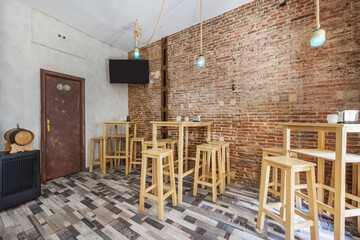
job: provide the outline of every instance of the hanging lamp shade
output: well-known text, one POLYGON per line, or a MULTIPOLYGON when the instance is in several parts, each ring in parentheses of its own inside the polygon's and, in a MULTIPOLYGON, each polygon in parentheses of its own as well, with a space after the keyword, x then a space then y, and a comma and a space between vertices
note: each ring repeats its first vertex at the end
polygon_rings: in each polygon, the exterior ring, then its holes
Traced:
POLYGON ((139 58, 140 54, 139 48, 135 47, 134 50, 134 58, 137 59, 139 58))
POLYGON ((311 36, 310 43, 312 47, 317 47, 322 45, 326 40, 325 34, 325 30, 319 28, 319 29, 314 30, 311 34, 311 36))
POLYGON ((325 34, 325 30, 321 29, 320 28, 320 11, 319 0, 316 0, 316 28, 311 34, 310 44, 312 47, 316 47, 320 46, 326 41, 325 34))
POLYGON ((197 65, 200 67, 203 67, 205 64, 205 58, 201 53, 198 57, 197 61, 197 65))

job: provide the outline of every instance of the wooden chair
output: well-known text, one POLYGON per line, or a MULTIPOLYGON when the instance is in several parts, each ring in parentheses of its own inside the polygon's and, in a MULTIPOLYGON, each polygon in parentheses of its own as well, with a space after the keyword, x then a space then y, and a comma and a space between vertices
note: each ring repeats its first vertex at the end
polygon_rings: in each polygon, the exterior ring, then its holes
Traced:
POLYGON ((225 183, 230 184, 230 171, 231 173, 230 166, 230 144, 229 142, 221 141, 212 141, 207 143, 212 144, 220 146, 221 150, 221 155, 224 166, 225 172, 226 173, 222 176, 224 177, 223 181, 224 187, 225 189, 225 183), (228 181, 225 181, 225 177, 226 179, 228 181))
POLYGON ((316 164, 309 162, 284 156, 277 157, 264 157, 262 161, 261 175, 259 197, 259 210, 257 223, 257 227, 262 230, 264 226, 265 214, 285 227, 285 239, 290 240, 294 239, 295 231, 296 230, 301 228, 310 227, 311 239, 319 239, 319 233, 317 209, 315 173, 315 168, 316 164), (271 203, 267 203, 270 172, 272 166, 281 169, 280 202, 271 203), (295 182, 295 173, 299 172, 305 172, 306 174, 307 188, 308 194, 307 196, 299 191, 295 182), (306 214, 295 208, 295 194, 308 202, 309 210, 309 215, 306 214), (294 213, 305 219, 306 220, 298 223, 294 222, 294 213), (275 208, 280 208, 280 216, 270 210, 275 208))
POLYGON ((144 210, 144 202, 146 197, 158 202, 158 218, 163 221, 164 218, 164 200, 171 195, 172 197, 172 202, 173 206, 177 206, 176 191, 175 180, 174 167, 173 150, 161 148, 153 148, 151 149, 142 151, 141 177, 140 184, 140 189, 139 210, 142 211, 144 210), (153 158, 152 185, 146 188, 146 183, 147 165, 148 158, 153 158), (163 168, 167 168, 165 167, 169 167, 170 171, 170 185, 164 185, 163 180, 163 168), (168 157, 168 163, 164 165, 163 161, 168 157), (155 194, 148 193, 152 190, 154 190, 155 194), (164 189, 169 189, 165 194, 164 189))
POLYGON ((145 149, 144 146, 145 138, 137 137, 135 138, 131 138, 130 141, 130 160, 129 169, 129 173, 131 173, 132 167, 132 165, 140 165, 142 162, 142 158, 137 158, 137 147, 138 143, 140 143, 142 151, 146 150, 145 149))
MULTIPOLYGON (((93 173, 93 165, 95 164, 99 164, 101 169, 103 158, 103 153, 102 155, 103 147, 103 138, 101 137, 97 137, 95 138, 91 138, 91 142, 90 157, 89 172, 93 173), (95 148, 95 144, 98 143, 99 145, 99 157, 98 159, 94 159, 95 148)), ((110 167, 113 168, 113 159, 109 159, 105 162, 108 163, 108 162, 110 163, 110 167)), ((109 149, 108 149, 110 153, 112 152, 111 143, 111 141, 109 144, 110 139, 108 139, 108 143, 109 149)))
POLYGON ((193 194, 195 197, 197 194, 198 183, 204 186, 208 186, 212 188, 213 202, 217 202, 217 187, 219 184, 220 192, 221 193, 225 192, 224 191, 223 177, 224 171, 223 165, 221 161, 221 151, 220 146, 209 144, 202 144, 197 146, 196 150, 195 171, 193 194), (202 153, 202 172, 200 176, 199 175, 200 167, 201 155, 202 153), (208 170, 211 166, 211 174, 208 174, 208 170), (211 183, 208 182, 208 179, 211 180, 211 183), (211 157, 211 165, 210 163, 210 156, 211 157))

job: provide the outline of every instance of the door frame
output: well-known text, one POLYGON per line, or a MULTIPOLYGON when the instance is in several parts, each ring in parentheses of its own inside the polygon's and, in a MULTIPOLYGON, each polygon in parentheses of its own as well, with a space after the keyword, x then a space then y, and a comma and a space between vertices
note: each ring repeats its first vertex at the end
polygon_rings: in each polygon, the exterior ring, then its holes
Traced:
POLYGON ((41 81, 41 179, 42 183, 46 183, 47 170, 46 165, 47 167, 46 150, 46 107, 45 103, 46 99, 46 76, 52 76, 57 77, 64 78, 68 80, 75 81, 80 83, 80 127, 81 134, 80 141, 80 171, 83 172, 85 171, 85 79, 78 77, 64 74, 43 69, 40 69, 41 81))

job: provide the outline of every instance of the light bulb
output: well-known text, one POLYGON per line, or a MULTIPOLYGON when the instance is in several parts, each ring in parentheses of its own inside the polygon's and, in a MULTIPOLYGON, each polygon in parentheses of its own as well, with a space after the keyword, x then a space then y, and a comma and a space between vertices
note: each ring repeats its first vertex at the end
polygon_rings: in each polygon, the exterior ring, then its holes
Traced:
POLYGON ((199 67, 203 67, 205 64, 205 59, 203 55, 201 54, 200 54, 197 60, 197 64, 199 67))
POLYGON ((139 50, 136 46, 134 49, 134 58, 137 59, 139 58, 140 54, 139 50))
POLYGON ((326 40, 325 35, 325 30, 319 28, 315 30, 311 33, 311 38, 310 43, 312 47, 317 47, 322 45, 325 41, 326 40))

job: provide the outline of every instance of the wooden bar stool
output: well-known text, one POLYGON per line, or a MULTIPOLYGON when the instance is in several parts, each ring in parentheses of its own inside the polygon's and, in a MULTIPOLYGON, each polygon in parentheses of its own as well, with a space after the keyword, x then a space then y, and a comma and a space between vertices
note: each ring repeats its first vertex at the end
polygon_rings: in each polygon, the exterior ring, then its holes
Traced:
POLYGON ((173 206, 177 205, 174 167, 173 150, 161 148, 153 148, 151 149, 142 151, 141 179, 140 182, 140 189, 139 210, 142 211, 144 210, 144 205, 145 197, 149 198, 158 202, 158 218, 163 221, 164 217, 164 200, 172 194, 172 202, 173 206), (147 162, 148 158, 153 158, 153 178, 152 185, 146 188, 146 184, 147 162), (163 180, 163 168, 167 168, 165 167, 169 167, 170 171, 170 185, 164 185, 163 180), (167 158, 169 159, 167 164, 163 164, 163 161, 167 158), (148 193, 152 190, 155 190, 155 194, 148 193), (164 188, 169 190, 164 194, 164 188))
POLYGON ((146 150, 145 149, 144 146, 145 138, 137 137, 135 138, 131 138, 130 141, 130 160, 129 169, 129 173, 131 173, 132 167, 132 165, 141 164, 142 162, 142 158, 137 158, 137 146, 139 142, 141 145, 142 151, 146 150))
POLYGON ((262 161, 261 175, 259 197, 259 210, 257 223, 257 227, 262 230, 264 226, 265 214, 267 215, 285 227, 285 239, 289 240, 294 239, 295 231, 296 230, 301 228, 310 227, 311 239, 319 239, 319 234, 316 193, 315 172, 315 168, 316 164, 309 162, 284 156, 280 156, 278 157, 264 157, 262 161), (281 185, 280 202, 270 203, 267 204, 269 181, 271 167, 276 167, 281 169, 281 185), (308 196, 298 191, 302 186, 295 184, 295 173, 299 172, 305 172, 306 174, 308 196), (309 215, 305 214, 299 210, 295 208, 295 194, 308 202, 309 210, 309 215), (294 213, 305 219, 306 220, 298 223, 294 222, 294 213), (270 209, 279 208, 280 206, 280 216, 275 214, 270 209), (284 215, 284 210, 286 214, 284 215))
POLYGON ((209 144, 202 144, 197 146, 196 150, 195 171, 194 183, 193 194, 195 196, 197 195, 197 191, 198 183, 212 188, 213 202, 217 202, 217 187, 219 184, 220 193, 224 193, 223 174, 224 172, 223 165, 221 162, 221 150, 220 146, 209 144), (200 176, 199 175, 201 157, 201 153, 203 154, 202 163, 202 172, 200 176), (208 170, 210 166, 210 155, 211 157, 211 174, 208 175, 208 170), (207 179, 211 179, 211 183, 208 182, 207 179), (215 158, 217 154, 217 159, 215 158))
MULTIPOLYGON (((103 137, 98 137, 94 138, 91 138, 91 142, 90 157, 89 172, 93 173, 93 165, 95 164, 99 164, 101 169, 103 158, 103 137), (95 148, 95 144, 98 143, 99 145, 99 157, 98 159, 94 159, 95 148)), ((107 159, 106 163, 110 162, 110 167, 113 168, 113 159, 107 159)), ((111 143, 109 143, 110 139, 108 139, 109 152, 111 153, 112 152, 111 143)))
MULTIPOLYGON (((263 151, 262 157, 277 156, 282 156, 284 155, 284 151, 283 148, 276 147, 273 147, 269 148, 264 148, 263 151)), ((278 169, 275 167, 273 167, 272 176, 272 181, 269 186, 272 186, 273 190, 276 192, 278 191, 278 169)), ((300 198, 296 197, 296 204, 297 208, 301 209, 302 205, 302 202, 300 198)), ((296 184, 299 184, 300 182, 300 176, 297 172, 296 177, 296 184)), ((293 152, 290 152, 290 157, 297 158, 297 153, 293 152)), ((277 195, 273 193, 272 197, 273 195, 274 199, 276 196, 277 195)))
POLYGON ((222 159, 224 166, 225 172, 223 181, 224 187, 225 188, 225 177, 227 181, 226 182, 228 184, 230 184, 230 144, 229 142, 221 141, 212 141, 207 143, 217 145, 221 147, 221 153, 222 159))

